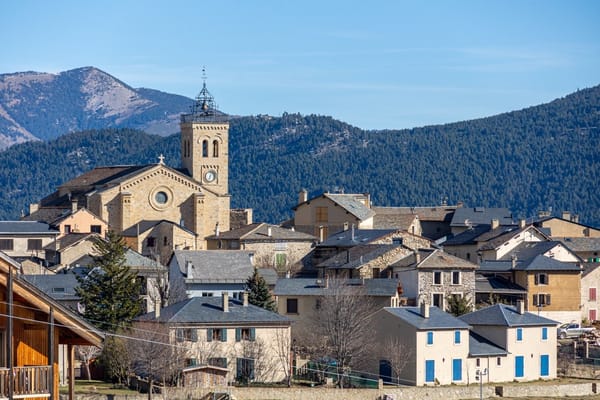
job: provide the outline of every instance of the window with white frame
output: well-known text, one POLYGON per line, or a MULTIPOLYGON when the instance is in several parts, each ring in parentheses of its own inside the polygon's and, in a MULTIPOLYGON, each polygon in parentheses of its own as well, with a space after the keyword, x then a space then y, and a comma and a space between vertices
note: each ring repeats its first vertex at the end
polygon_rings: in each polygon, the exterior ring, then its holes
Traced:
POLYGON ((433 284, 436 285, 441 285, 443 284, 442 273, 441 271, 434 271, 433 274, 433 284))
POLYGON ((452 271, 452 285, 460 285, 461 281, 461 276, 460 271, 452 271))
POLYGON ((535 284, 536 285, 548 285, 549 283, 549 278, 547 273, 539 273, 535 274, 535 280, 534 278, 535 284))

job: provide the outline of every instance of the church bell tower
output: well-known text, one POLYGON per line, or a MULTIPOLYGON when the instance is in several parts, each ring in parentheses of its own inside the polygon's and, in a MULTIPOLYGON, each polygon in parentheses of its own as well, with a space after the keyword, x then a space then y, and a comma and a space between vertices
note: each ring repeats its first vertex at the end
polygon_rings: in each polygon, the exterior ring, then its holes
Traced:
POLYGON ((181 134, 181 155, 183 168, 187 169, 189 175, 209 190, 221 195, 228 195, 228 138, 229 128, 228 115, 218 110, 213 97, 206 88, 206 76, 203 76, 203 87, 195 100, 190 113, 182 115, 180 124, 181 134))

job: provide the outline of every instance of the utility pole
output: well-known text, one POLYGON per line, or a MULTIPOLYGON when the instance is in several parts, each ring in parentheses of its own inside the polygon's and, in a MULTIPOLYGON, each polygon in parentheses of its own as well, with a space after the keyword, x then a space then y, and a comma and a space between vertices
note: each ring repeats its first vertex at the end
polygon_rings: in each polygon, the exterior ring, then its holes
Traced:
POLYGON ((482 369, 477 369, 476 372, 476 379, 480 380, 479 381, 480 387, 480 400, 483 400, 483 377, 487 375, 488 373, 487 367, 482 369))

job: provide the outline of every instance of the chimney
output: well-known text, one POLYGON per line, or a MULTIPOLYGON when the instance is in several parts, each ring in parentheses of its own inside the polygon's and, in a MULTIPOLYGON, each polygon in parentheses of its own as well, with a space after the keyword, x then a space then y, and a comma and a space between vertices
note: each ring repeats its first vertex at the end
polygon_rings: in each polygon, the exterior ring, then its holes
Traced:
POLYGON ((271 237, 272 235, 272 228, 270 227, 267 228, 267 233, 268 237, 271 237))
POLYGON ((349 223, 346 221, 345 223, 344 221, 343 227, 343 231, 348 231, 349 227, 349 223))
POLYGON ((418 265, 421 261, 421 257, 419 251, 417 251, 419 250, 415 251, 415 263, 418 265))
POLYGON ((524 301, 522 300, 518 300, 517 303, 517 312, 522 315, 525 313, 525 308, 524 301))
POLYGON ((519 222, 519 228, 522 229, 526 227, 526 219, 520 219, 519 222))
POLYGON ((319 226, 319 241, 320 243, 324 241, 324 228, 321 224, 321 226, 319 226))
POLYGON ((243 294, 243 306, 246 307, 248 306, 248 295, 249 295, 247 291, 244 291, 243 294))
POLYGON ((71 209, 72 213, 75 213, 78 209, 78 201, 75 199, 74 198, 71 202, 71 209))
POLYGON ((219 225, 218 221, 215 226, 215 236, 218 237, 220 232, 219 225))
POLYGON ((355 239, 355 226, 353 223, 351 226, 351 240, 354 241, 355 239))
POLYGON ((491 228, 492 230, 496 229, 500 226, 499 221, 498 219, 492 219, 491 222, 491 228))
POLYGON ((326 275, 324 281, 324 287, 327 288, 328 288, 329 282, 329 275, 326 275))
POLYGON ((254 253, 249 253, 249 257, 251 265, 254 266, 255 259, 254 257, 254 253))
POLYGON ((464 205, 463 201, 458 201, 457 204, 457 208, 462 208, 464 205))
POLYGON ((298 199, 299 204, 306 202, 308 199, 308 193, 306 189, 302 189, 299 193, 299 197, 298 199))
POLYGON ((420 306, 420 312, 422 317, 425 318, 429 318, 429 306, 426 302, 422 302, 420 306))
POLYGON ((514 253, 511 257, 511 268, 514 269, 516 268, 517 264, 517 257, 514 253))
POLYGON ((31 214, 37 211, 38 211, 39 207, 39 203, 30 203, 29 208, 29 214, 31 214))
POLYGON ((365 205, 367 208, 371 208, 371 204, 370 195, 369 193, 364 193, 364 194, 366 198, 365 205))
POLYGON ((155 319, 158 319, 160 316, 161 308, 161 304, 159 299, 158 301, 156 301, 154 305, 155 311, 155 319))
POLYGON ((228 292, 224 291, 223 293, 222 291, 222 306, 223 312, 229 312, 229 299, 228 292))
POLYGON ((579 223, 579 216, 578 214, 574 214, 571 219, 571 221, 575 223, 579 223))
POLYGON ((570 221, 571 219, 571 213, 568 211, 563 211, 562 214, 562 219, 570 221))

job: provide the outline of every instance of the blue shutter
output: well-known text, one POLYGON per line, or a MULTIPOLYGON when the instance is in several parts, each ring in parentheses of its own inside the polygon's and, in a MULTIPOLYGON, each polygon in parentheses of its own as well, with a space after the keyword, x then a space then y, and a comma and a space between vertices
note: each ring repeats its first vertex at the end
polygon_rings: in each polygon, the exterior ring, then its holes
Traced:
POLYGON ((434 332, 430 331, 428 332, 427 333, 427 345, 432 345, 433 343, 433 333, 434 332))
POLYGON ((227 340, 227 329, 223 328, 222 327, 221 332, 222 332, 221 339, 222 342, 226 342, 227 340))
POLYGON ((456 330, 454 336, 454 343, 456 344, 460 344, 461 342, 461 332, 458 330, 456 330))
POLYGON ((462 359, 453 359, 452 362, 452 380, 455 381, 462 381, 462 359))
POLYGON ((516 356, 515 359, 515 378, 519 378, 524 376, 524 356, 516 356))
POLYGON ((435 360, 426 360, 425 363, 425 382, 434 382, 435 378, 435 360))
POLYGON ((249 340, 251 341, 255 341, 256 337, 256 335, 255 328, 250 328, 250 335, 249 340))
POLYGON ((547 327, 543 327, 542 330, 542 340, 547 340, 548 338, 548 329, 547 327))
POLYGON ((240 342, 241 340, 241 328, 236 328, 235 333, 235 338, 236 342, 240 342))
POLYGON ((523 332, 522 328, 517 328, 516 334, 517 338, 516 340, 518 341, 522 341, 523 339, 523 332))
POLYGON ((212 328, 208 328, 207 331, 207 341, 210 342, 212 341, 213 334, 213 330, 212 328))
POLYGON ((540 358, 540 376, 545 377, 545 376, 549 376, 549 355, 541 355, 540 358))

